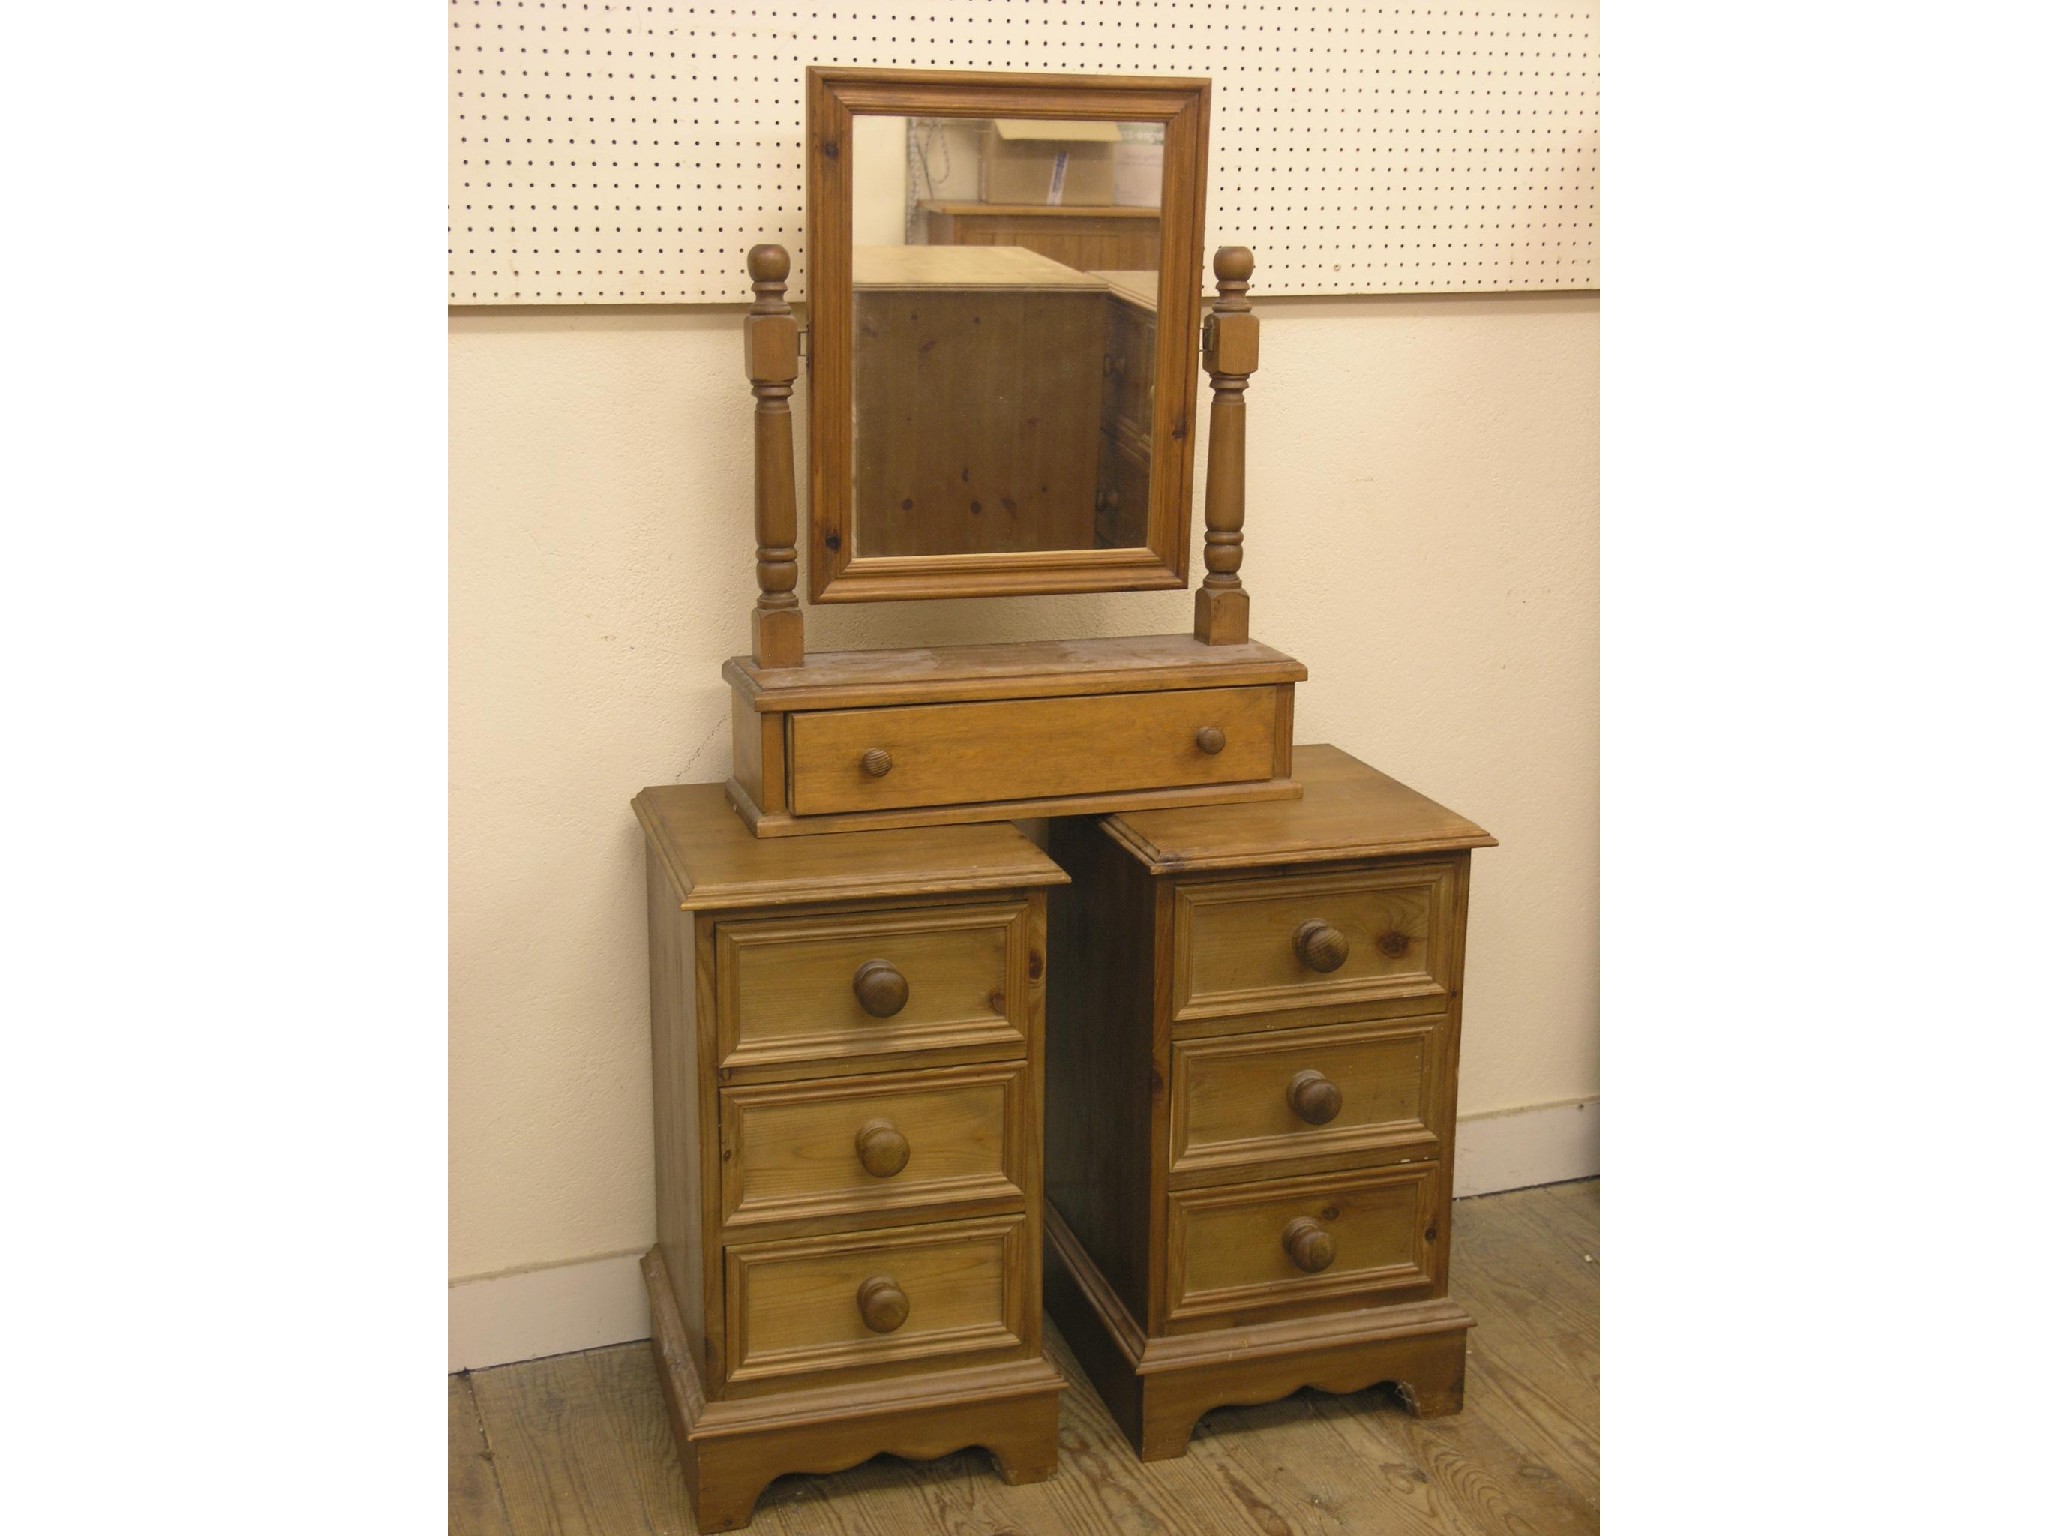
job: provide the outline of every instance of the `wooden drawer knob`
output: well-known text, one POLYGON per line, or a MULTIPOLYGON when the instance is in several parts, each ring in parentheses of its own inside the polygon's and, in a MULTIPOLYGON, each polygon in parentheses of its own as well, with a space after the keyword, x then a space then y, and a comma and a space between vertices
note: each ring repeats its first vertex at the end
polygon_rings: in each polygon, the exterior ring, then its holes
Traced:
POLYGON ((1293 1264, 1305 1273, 1317 1273, 1329 1267, 1336 1257, 1335 1243, 1329 1233, 1311 1218, 1297 1217, 1288 1223, 1282 1234, 1282 1244, 1293 1264))
POLYGON ((1295 1114, 1306 1123, 1319 1126, 1330 1123, 1342 1109, 1343 1095, 1340 1087, 1317 1070, 1307 1069, 1295 1074, 1288 1085, 1287 1099, 1295 1114))
POLYGON ((1320 919, 1311 919, 1299 925, 1294 936, 1296 952, 1303 963, 1314 970, 1325 973, 1334 971, 1342 966, 1348 958, 1349 944, 1341 930, 1320 919))
POLYGON ((865 751, 860 760, 860 765, 864 773, 873 778, 880 778, 887 775, 893 767, 893 759, 890 753, 883 749, 875 748, 865 751))
POLYGON ((888 1276, 872 1276, 862 1282, 857 1293, 857 1303, 864 1324, 875 1333, 890 1333, 901 1327, 909 1315, 909 1300, 899 1286, 888 1276))
POLYGON ((885 960, 876 959, 863 963, 853 977, 853 989, 862 1009, 874 1018, 892 1017, 905 1006, 908 996, 907 980, 899 970, 885 960))
POLYGON ((1208 755, 1219 755, 1226 747, 1226 735, 1222 729, 1214 726, 1205 726, 1198 729, 1195 735, 1195 744, 1200 751, 1208 755))
POLYGON ((868 1173, 879 1178, 893 1177, 906 1166, 910 1153, 910 1147, 906 1137, 887 1119, 877 1118, 867 1122, 856 1132, 855 1145, 858 1159, 868 1173))

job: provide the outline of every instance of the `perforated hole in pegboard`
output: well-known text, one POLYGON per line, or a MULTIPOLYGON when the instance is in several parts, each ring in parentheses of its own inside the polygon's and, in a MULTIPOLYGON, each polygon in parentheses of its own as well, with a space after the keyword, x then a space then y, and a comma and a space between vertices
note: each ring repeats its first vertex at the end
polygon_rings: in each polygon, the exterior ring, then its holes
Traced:
POLYGON ((1594 3, 1401 5, 1122 0, 879 0, 798 10, 707 0, 688 5, 609 0, 451 0, 449 302, 463 304, 745 302, 744 249, 771 240, 792 250, 791 297, 803 296, 803 69, 810 64, 1197 76, 1213 80, 1207 244, 1248 243, 1258 255, 1255 294, 1591 289, 1598 286, 1598 12, 1594 3))

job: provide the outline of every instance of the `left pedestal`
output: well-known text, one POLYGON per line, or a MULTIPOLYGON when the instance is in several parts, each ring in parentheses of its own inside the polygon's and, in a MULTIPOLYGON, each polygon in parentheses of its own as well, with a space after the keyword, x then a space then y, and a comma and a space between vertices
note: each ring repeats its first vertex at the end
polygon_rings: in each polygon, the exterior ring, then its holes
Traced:
POLYGON ((633 801, 646 834, 658 1244, 644 1260, 658 1362, 699 1529, 718 1532, 747 1524, 760 1491, 778 1474, 833 1472, 884 1452, 922 1459, 981 1444, 1012 1483, 1048 1477, 1056 1465, 1059 1377, 1043 1357, 1040 1291, 1045 889, 1067 878, 1032 842, 1006 824, 891 830, 769 842, 752 837, 716 786, 657 786, 633 801))

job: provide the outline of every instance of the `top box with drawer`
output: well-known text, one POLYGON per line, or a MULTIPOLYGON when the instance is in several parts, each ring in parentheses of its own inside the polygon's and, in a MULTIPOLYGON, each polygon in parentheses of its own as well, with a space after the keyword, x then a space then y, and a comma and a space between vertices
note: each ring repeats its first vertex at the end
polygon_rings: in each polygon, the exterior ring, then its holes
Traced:
POLYGON ((1208 646, 1185 634, 928 650, 816 654, 797 666, 766 668, 736 657, 724 669, 734 691, 734 771, 726 792, 750 830, 761 837, 1057 816, 1128 809, 1299 799, 1291 768, 1293 688, 1307 673, 1300 663, 1256 643, 1208 646))

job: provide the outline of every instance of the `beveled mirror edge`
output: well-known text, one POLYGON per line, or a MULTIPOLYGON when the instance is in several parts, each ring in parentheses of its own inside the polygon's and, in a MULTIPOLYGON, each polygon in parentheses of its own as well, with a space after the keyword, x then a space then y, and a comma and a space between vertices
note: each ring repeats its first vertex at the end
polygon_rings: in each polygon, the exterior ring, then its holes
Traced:
POLYGON ((1205 79, 899 70, 813 66, 806 71, 807 256, 810 270, 808 592, 812 603, 1171 589, 1189 586, 1199 319, 1201 305, 1210 83, 1205 79), (855 557, 852 548, 851 126, 854 115, 1077 118, 1155 121, 1165 124, 1155 397, 1146 546, 1141 549, 1046 551, 925 557, 855 557))

